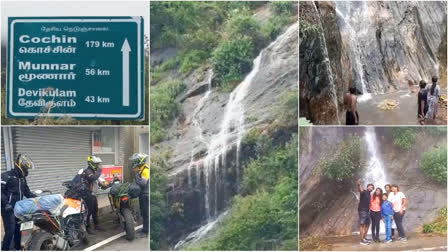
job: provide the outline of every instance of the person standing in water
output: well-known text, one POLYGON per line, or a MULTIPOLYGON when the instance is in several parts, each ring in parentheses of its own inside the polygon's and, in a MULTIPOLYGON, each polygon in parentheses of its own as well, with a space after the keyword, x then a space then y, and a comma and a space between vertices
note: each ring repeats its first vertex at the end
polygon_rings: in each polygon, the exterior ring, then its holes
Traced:
POLYGON ((436 117, 438 109, 438 102, 440 95, 440 87, 437 83, 438 79, 436 76, 432 77, 432 84, 427 91, 428 110, 425 116, 425 120, 426 119, 434 120, 436 117))
POLYGON ((425 116, 428 110, 427 94, 427 90, 425 88, 427 84, 424 80, 421 80, 419 85, 420 89, 418 95, 418 114, 417 112, 418 119, 420 124, 423 125, 425 124, 425 116))
POLYGON ((366 190, 364 190, 361 184, 361 180, 359 179, 357 183, 358 187, 358 190, 360 194, 360 199, 358 207, 359 218, 360 228, 360 244, 363 245, 367 245, 371 244, 367 241, 366 237, 370 223, 369 211, 370 209, 371 193, 374 189, 374 185, 372 184, 367 185, 367 186, 366 190))
POLYGON ((379 242, 379 232, 381 216, 381 210, 382 196, 383 192, 381 188, 376 188, 375 192, 371 194, 370 203, 370 215, 372 222, 371 228, 372 236, 372 240, 375 242, 379 242))
POLYGON ((356 88, 352 86, 352 87, 349 88, 349 92, 347 92, 344 96, 344 108, 346 111, 346 125, 359 125, 359 116, 357 110, 357 98, 356 94, 357 92, 356 88))

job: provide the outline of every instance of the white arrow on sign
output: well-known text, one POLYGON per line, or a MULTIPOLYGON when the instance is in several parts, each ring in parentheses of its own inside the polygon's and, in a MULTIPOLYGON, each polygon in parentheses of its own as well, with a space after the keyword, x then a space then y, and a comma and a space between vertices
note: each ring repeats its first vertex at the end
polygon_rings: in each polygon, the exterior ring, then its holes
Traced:
POLYGON ((123 88, 122 93, 123 93, 122 100, 122 105, 125 106, 129 106, 129 57, 129 53, 131 50, 130 46, 126 37, 125 40, 121 49, 122 55, 122 63, 123 81, 122 79, 123 84, 123 88))

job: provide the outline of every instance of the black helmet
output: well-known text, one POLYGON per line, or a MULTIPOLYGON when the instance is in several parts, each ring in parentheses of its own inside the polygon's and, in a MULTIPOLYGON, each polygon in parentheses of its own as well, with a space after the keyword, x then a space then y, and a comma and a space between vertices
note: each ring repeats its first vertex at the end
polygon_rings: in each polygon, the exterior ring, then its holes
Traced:
POLYGON ((17 167, 24 177, 28 176, 28 173, 29 169, 34 169, 34 164, 32 160, 28 157, 26 155, 18 154, 17 158, 16 159, 15 166, 17 167))
POLYGON ((97 170, 99 167, 99 165, 102 161, 99 157, 95 156, 88 156, 87 159, 88 166, 92 168, 93 170, 97 170))
POLYGON ((140 167, 146 163, 148 155, 147 154, 139 153, 135 153, 128 159, 132 162, 131 166, 131 170, 132 169, 139 167, 140 167))

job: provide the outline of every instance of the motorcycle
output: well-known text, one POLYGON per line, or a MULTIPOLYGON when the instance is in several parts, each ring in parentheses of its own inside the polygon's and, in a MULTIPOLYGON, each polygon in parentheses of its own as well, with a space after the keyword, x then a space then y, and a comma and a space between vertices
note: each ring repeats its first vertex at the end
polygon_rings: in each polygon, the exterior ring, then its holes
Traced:
MULTIPOLYGON (((26 250, 37 251, 66 250, 70 250, 82 243, 88 244, 87 233, 85 222, 85 218, 86 210, 84 201, 65 197, 64 200, 64 204, 56 215, 45 211, 38 212, 21 216, 20 229, 22 236, 21 242, 22 246, 26 250)), ((71 181, 67 181, 62 184, 68 189, 71 189, 71 181)), ((51 194, 51 191, 41 191, 39 190, 35 193, 40 194, 44 192, 51 194)))
POLYGON ((114 182, 110 185, 111 189, 108 195, 112 211, 117 215, 119 222, 121 227, 125 230, 126 234, 125 238, 128 240, 133 240, 135 237, 135 224, 137 220, 137 216, 134 210, 137 198, 133 198, 129 195, 128 190, 118 189, 124 185, 126 188, 126 185, 129 187, 129 184, 123 184, 119 179, 114 179, 114 182), (114 186, 116 190, 114 190, 114 186))

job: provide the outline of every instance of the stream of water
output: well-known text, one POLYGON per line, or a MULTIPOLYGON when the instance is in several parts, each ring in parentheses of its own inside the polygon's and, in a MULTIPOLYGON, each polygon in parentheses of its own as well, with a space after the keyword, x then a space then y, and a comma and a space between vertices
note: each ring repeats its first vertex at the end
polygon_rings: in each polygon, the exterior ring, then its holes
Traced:
MULTIPOLYGON (((211 84, 213 73, 209 73, 209 89, 199 101, 197 107, 194 112, 192 122, 199 129, 198 137, 207 147, 207 153, 205 157, 200 160, 194 160, 194 152, 191 153, 191 159, 188 171, 188 181, 190 187, 194 186, 192 182, 192 169, 196 169, 196 180, 199 181, 200 173, 199 169, 201 168, 204 175, 205 184, 204 201, 204 205, 207 223, 178 242, 174 248, 179 250, 186 245, 198 241, 209 233, 219 221, 227 212, 221 213, 227 206, 219 208, 218 199, 219 189, 230 168, 233 168, 236 176, 236 183, 237 187, 241 178, 241 173, 239 165, 241 142, 246 131, 245 118, 245 111, 244 100, 249 90, 254 78, 260 70, 261 60, 262 56, 276 43, 284 39, 292 30, 298 26, 292 25, 281 35, 260 52, 253 62, 253 67, 251 71, 244 79, 230 94, 224 112, 223 120, 219 126, 219 133, 211 137, 209 143, 204 140, 200 123, 200 112, 206 101, 209 97, 212 91, 211 84), (227 167, 227 153, 236 147, 235 167, 227 167)), ((197 181, 196 185, 200 184, 197 181)))
POLYGON ((357 32, 352 26, 369 22, 367 2, 360 2, 360 8, 354 9, 358 12, 354 15, 349 14, 354 11, 351 7, 353 6, 344 2, 335 2, 336 8, 336 14, 339 18, 339 24, 341 27, 341 33, 345 33, 344 38, 349 38, 346 42, 350 48, 349 53, 350 62, 354 63, 352 71, 354 78, 357 87, 361 86, 362 95, 358 99, 359 103, 370 99, 371 97, 367 88, 362 61, 362 55, 360 51, 359 37, 364 36, 367 31, 366 27, 357 32), (353 19, 349 17, 353 16, 357 17, 353 19), (357 24, 353 24, 354 21, 357 24))
MULTIPOLYGON (((382 189, 384 194, 384 187, 387 183, 387 179, 385 170, 380 152, 380 148, 378 144, 376 132, 374 127, 367 127, 364 135, 364 139, 367 145, 367 168, 363 178, 363 186, 366 187, 370 183, 374 184, 375 188, 374 190, 378 187, 382 189)), ((380 220, 380 234, 385 234, 385 227, 384 223, 380 220)), ((371 229, 370 227, 367 234, 371 235, 371 229)))
POLYGON ((367 169, 364 178, 365 184, 371 183, 375 185, 375 188, 379 187, 383 189, 387 181, 386 176, 385 170, 382 159, 380 153, 376 133, 374 127, 366 127, 364 138, 367 145, 367 155, 368 159, 367 164, 367 169))

